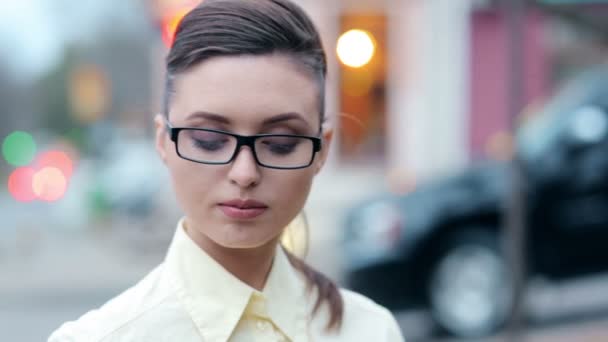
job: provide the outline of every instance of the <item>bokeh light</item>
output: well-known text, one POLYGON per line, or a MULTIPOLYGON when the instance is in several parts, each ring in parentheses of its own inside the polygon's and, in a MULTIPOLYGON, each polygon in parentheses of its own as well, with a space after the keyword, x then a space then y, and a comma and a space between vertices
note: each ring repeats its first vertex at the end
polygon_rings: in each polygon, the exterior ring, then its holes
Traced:
POLYGON ((358 68, 365 66, 371 61, 375 53, 375 43, 373 38, 369 32, 358 29, 353 29, 346 32, 338 39, 337 46, 337 54, 341 62, 349 67, 358 68))
POLYGON ((4 140, 2 147, 2 152, 5 159, 8 163, 14 166, 24 166, 30 163, 33 159, 36 153, 36 145, 33 138, 29 133, 21 131, 15 131, 7 136, 4 140))
POLYGON ((491 158, 496 160, 507 161, 513 158, 514 152, 514 144, 513 137, 511 133, 507 131, 498 131, 491 135, 487 142, 485 146, 485 153, 491 158))
POLYGON ((63 173, 60 169, 53 167, 45 167, 34 174, 32 184, 33 191, 37 197, 41 200, 50 202, 59 200, 64 196, 67 190, 67 180, 63 173))
POLYGON ((364 96, 370 92, 374 84, 374 76, 369 69, 358 69, 360 70, 346 71, 341 74, 341 76, 343 79, 343 89, 345 94, 355 97, 360 96, 364 96))
POLYGON ((36 160, 35 167, 37 170, 41 170, 45 168, 50 167, 60 170, 66 179, 70 178, 73 172, 73 162, 66 152, 56 150, 52 150, 40 154, 36 160))
POLYGON ((178 26, 181 21, 186 14, 191 10, 193 6, 185 6, 173 11, 169 14, 163 17, 161 23, 162 37, 163 41, 167 47, 171 47, 173 43, 174 37, 178 26))
POLYGON ((105 71, 99 66, 93 64, 89 65, 79 65, 72 70, 69 81, 69 100, 73 114, 78 121, 84 123, 91 123, 97 121, 102 118, 110 102, 111 83, 107 76, 105 71))
POLYGON ((36 173, 34 169, 29 167, 20 167, 13 171, 8 180, 8 188, 10 193, 15 200, 22 202, 30 202, 36 199, 37 197, 33 190, 32 184, 35 173, 36 173))

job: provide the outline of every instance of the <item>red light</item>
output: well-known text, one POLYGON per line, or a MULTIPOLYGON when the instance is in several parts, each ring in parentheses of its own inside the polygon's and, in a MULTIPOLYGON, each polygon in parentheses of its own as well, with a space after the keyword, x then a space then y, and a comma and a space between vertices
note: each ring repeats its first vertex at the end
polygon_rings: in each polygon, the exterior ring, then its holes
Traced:
POLYGON ((162 38, 166 46, 170 48, 173 44, 175 34, 178 26, 181 21, 185 16, 195 6, 188 6, 176 10, 172 12, 168 15, 164 16, 161 22, 162 38))
POLYGON ((9 191, 14 198, 18 201, 23 202, 29 202, 34 201, 37 197, 33 190, 32 184, 34 176, 36 172, 33 168, 25 167, 20 167, 13 171, 9 178, 8 183, 8 187, 9 191))
POLYGON ((56 168, 61 171, 66 180, 70 178, 73 172, 73 163, 70 157, 64 152, 60 151, 52 150, 44 153, 39 156, 36 161, 35 167, 38 171, 48 167, 56 168))
POLYGON ((65 195, 67 188, 67 180, 64 174, 60 169, 53 167, 45 167, 39 171, 33 176, 32 185, 35 194, 40 200, 50 202, 59 200, 65 195))

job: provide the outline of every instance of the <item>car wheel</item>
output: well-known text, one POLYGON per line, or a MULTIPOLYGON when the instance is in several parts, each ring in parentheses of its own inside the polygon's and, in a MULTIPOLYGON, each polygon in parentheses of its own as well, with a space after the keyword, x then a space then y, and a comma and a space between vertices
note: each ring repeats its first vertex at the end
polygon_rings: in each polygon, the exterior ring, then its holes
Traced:
POLYGON ((441 245, 440 253, 431 271, 427 288, 431 313, 436 323, 448 332, 457 336, 470 338, 484 336, 494 331, 504 323, 509 315, 512 301, 512 287, 508 273, 507 265, 499 247, 498 236, 492 233, 483 231, 470 231, 453 236, 441 245))

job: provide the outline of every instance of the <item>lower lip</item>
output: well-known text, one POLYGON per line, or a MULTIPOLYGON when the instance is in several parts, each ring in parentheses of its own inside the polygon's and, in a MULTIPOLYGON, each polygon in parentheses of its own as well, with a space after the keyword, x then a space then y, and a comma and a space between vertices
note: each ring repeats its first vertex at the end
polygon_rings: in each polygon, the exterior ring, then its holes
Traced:
POLYGON ((234 206, 220 205, 219 207, 222 212, 227 216, 234 219, 252 219, 259 216, 265 212, 268 208, 248 208, 244 209, 235 207, 234 206))

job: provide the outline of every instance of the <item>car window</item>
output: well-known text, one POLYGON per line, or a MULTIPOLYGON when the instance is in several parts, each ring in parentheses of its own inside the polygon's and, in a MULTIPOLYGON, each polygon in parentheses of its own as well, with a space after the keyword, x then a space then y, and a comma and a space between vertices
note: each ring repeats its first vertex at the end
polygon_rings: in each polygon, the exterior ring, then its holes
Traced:
POLYGON ((573 118, 576 113, 583 109, 597 106, 602 107, 608 96, 608 68, 604 67, 599 70, 586 72, 574 80, 565 84, 543 107, 540 111, 530 117, 517 132, 517 146, 519 154, 526 160, 536 160, 552 147, 570 126, 577 123, 573 118))

